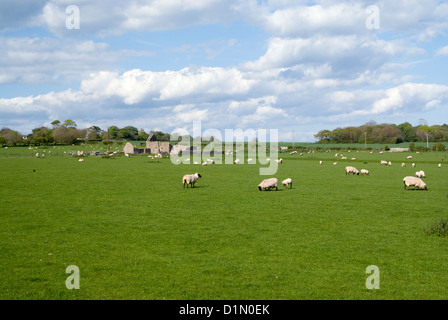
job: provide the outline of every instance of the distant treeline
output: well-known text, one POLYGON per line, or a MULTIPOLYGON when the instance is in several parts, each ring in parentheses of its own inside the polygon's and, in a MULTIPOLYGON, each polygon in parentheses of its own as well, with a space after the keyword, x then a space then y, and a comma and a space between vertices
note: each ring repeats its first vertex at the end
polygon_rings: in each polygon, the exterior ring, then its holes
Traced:
POLYGON ((397 144, 405 142, 448 142, 448 124, 430 126, 424 125, 413 126, 408 122, 397 125, 393 124, 378 124, 374 122, 370 122, 358 127, 352 127, 338 128, 334 130, 323 130, 317 133, 315 136, 319 143, 345 143, 390 144, 397 144))
POLYGON ((142 129, 138 130, 135 126, 128 126, 121 128, 115 126, 111 126, 104 130, 95 125, 88 128, 79 129, 73 120, 69 119, 63 122, 56 120, 51 123, 51 127, 40 127, 33 129, 31 134, 23 135, 17 131, 7 128, 0 129, 0 146, 15 146, 38 145, 67 145, 71 144, 95 142, 101 141, 106 144, 112 141, 122 141, 127 140, 140 141, 144 141, 148 138, 149 134, 154 134, 158 141, 170 141, 170 134, 164 133, 160 131, 151 131, 148 133, 142 129))

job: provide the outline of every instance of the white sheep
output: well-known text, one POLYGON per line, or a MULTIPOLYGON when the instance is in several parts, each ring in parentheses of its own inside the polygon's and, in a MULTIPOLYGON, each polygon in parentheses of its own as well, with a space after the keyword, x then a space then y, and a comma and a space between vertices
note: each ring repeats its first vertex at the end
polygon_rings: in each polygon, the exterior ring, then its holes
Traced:
POLYGON ((406 163, 402 163, 401 165, 402 167, 406 167, 406 163))
POLYGON ((269 178, 271 179, 266 179, 261 182, 258 186, 259 191, 262 191, 264 188, 264 190, 274 188, 277 190, 278 190, 278 179, 276 178, 269 178))
POLYGON ((283 159, 281 158, 277 160, 274 160, 278 163, 283 163, 283 159))
POLYGON ((290 178, 288 178, 282 181, 282 184, 287 190, 289 187, 292 188, 292 179, 290 178))
POLYGON ((408 156, 407 159, 412 159, 413 157, 412 156, 408 156))
POLYGON ((380 164, 383 165, 388 165, 388 162, 384 160, 381 160, 380 164))
POLYGON ((209 163, 205 162, 201 164, 204 166, 209 165, 207 164, 209 163))
POLYGON ((320 161, 319 164, 322 165, 323 163, 323 161, 320 161))
POLYGON ((392 164, 389 160, 388 165, 389 166, 393 165, 392 164))
POLYGON ((190 184, 193 189, 194 185, 199 178, 203 178, 202 177, 199 173, 194 173, 196 174, 184 175, 182 181, 184 189, 186 184, 188 189, 188 184, 189 186, 190 184))
POLYGON ((413 186, 415 190, 419 189, 428 190, 427 186, 421 179, 417 177, 408 176, 403 179, 404 185, 404 189, 407 190, 407 189, 410 190, 410 187, 413 186))
POLYGON ((442 166, 442 164, 438 164, 438 168, 441 168, 442 166))
POLYGON ((345 167, 346 176, 347 175, 351 173, 354 175, 359 175, 359 171, 354 167, 350 166, 346 166, 348 167, 345 167))
POLYGON ((416 164, 414 163, 412 163, 412 167, 415 168, 416 166, 416 164))
POLYGON ((237 158, 234 162, 234 164, 239 164, 240 162, 239 158, 238 160, 237 158))
POLYGON ((338 163, 339 162, 334 162, 333 165, 337 165, 338 163))
POLYGON ((369 171, 365 169, 361 169, 360 174, 363 175, 370 175, 369 171))
POLYGON ((84 162, 84 159, 80 159, 77 161, 81 162, 84 162))
POLYGON ((416 177, 421 178, 426 178, 425 173, 425 172, 421 170, 421 171, 416 172, 416 177))

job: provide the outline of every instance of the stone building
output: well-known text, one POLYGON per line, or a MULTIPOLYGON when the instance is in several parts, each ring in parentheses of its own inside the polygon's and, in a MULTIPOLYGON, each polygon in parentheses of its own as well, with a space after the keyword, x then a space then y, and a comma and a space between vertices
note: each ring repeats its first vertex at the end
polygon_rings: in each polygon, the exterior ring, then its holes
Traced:
POLYGON ((169 154, 171 151, 173 147, 169 142, 165 142, 157 141, 156 137, 154 133, 151 133, 148 138, 146 142, 146 146, 145 151, 144 153, 153 154, 169 154))

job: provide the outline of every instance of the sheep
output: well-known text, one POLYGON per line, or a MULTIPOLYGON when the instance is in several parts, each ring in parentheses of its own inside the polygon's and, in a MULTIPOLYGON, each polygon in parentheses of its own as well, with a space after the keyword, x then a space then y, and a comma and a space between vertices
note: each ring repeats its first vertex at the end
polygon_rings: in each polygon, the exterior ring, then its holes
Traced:
POLYGON ((283 163, 283 159, 281 158, 277 160, 274 160, 278 163, 283 163))
POLYGON ((416 172, 416 177, 421 178, 426 178, 424 171, 420 171, 416 172))
POLYGON ((239 164, 240 160, 238 159, 237 158, 234 162, 234 164, 239 164))
POLYGON ((389 166, 393 165, 392 164, 389 160, 388 165, 389 166))
POLYGON ((39 158, 41 156, 39 155, 41 154, 37 153, 35 154, 36 158, 39 158))
POLYGON ((209 165, 207 164, 209 163, 205 162, 201 164, 204 166, 209 165))
POLYGON ((414 163, 412 163, 412 167, 415 168, 416 166, 416 164, 414 163))
POLYGON ((413 157, 412 156, 408 156, 407 159, 412 159, 413 157))
POLYGON ((282 181, 282 185, 287 189, 288 189, 288 187, 292 188, 292 180, 291 178, 287 178, 289 179, 284 179, 286 180, 282 181))
POLYGON ((262 191, 264 188, 264 190, 274 188, 277 190, 278 190, 278 179, 276 178, 269 178, 271 179, 266 179, 261 182, 258 186, 259 191, 262 191))
POLYGON ((194 185, 199 178, 203 178, 202 177, 199 173, 194 173, 196 174, 184 175, 182 181, 184 189, 186 184, 188 189, 188 184, 189 186, 190 184, 193 189, 194 185))
POLYGON ((402 167, 406 167, 406 164, 404 163, 401 164, 402 167))
POLYGON ((383 160, 381 160, 380 164, 383 165, 388 165, 388 162, 383 160))
POLYGON ((413 186, 415 190, 421 189, 426 190, 428 190, 427 186, 421 179, 417 177, 408 176, 403 179, 404 187, 405 190, 410 190, 410 187, 413 186))
POLYGON ((442 166, 442 164, 438 164, 438 168, 441 168, 442 166))
POLYGON ((84 162, 84 159, 80 159, 77 161, 81 162, 84 162))
POLYGON ((359 175, 359 172, 355 167, 349 166, 348 165, 345 169, 346 175, 350 174, 351 172, 354 175, 359 175))
POLYGON ((341 160, 347 160, 347 157, 341 157, 341 160))
POLYGON ((339 162, 334 162, 333 165, 337 165, 338 163, 339 162))
POLYGON ((323 163, 323 161, 320 161, 319 164, 322 165, 323 163))
POLYGON ((370 175, 369 171, 365 169, 361 169, 360 174, 363 175, 370 175))

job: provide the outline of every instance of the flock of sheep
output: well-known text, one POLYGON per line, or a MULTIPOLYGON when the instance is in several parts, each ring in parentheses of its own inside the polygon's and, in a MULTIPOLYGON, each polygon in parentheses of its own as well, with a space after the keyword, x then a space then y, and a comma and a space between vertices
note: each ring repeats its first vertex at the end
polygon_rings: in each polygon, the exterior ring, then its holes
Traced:
MULTIPOLYGON (((415 173, 416 176, 406 176, 403 180, 405 190, 410 190, 412 186, 416 190, 428 190, 426 183, 421 179, 427 177, 424 171, 420 170, 415 173)), ((276 178, 270 178, 262 181, 258 186, 259 191, 265 190, 269 190, 273 189, 278 190, 279 180, 276 178)), ((202 177, 198 172, 194 174, 184 175, 182 181, 184 188, 189 186, 193 187, 197 180, 202 177)), ((345 171, 346 175, 364 175, 369 176, 370 174, 369 170, 365 169, 361 169, 360 172, 356 167, 350 166, 346 166, 345 171)), ((282 181, 282 185, 283 185, 285 189, 292 188, 292 180, 293 179, 289 178, 282 181)), ((383 165, 392 166, 392 163, 381 159, 380 164, 383 165)), ((283 163, 283 159, 278 159, 280 160, 275 160, 279 163, 283 163)), ((416 164, 412 162, 412 167, 415 168, 416 164)), ((406 167, 406 163, 402 163, 402 167, 406 167)), ((239 163, 238 159, 233 163, 237 164, 239 163)), ((322 165, 324 161, 319 161, 319 164, 322 165)), ((438 164, 438 168, 441 168, 442 164, 438 164)), ((408 156, 407 159, 412 159, 412 156, 408 156)), ((334 165, 338 164, 335 161, 334 165)), ((337 157, 340 154, 336 154, 337 157)))
MULTIPOLYGON (((403 180, 405 190, 410 190, 412 186, 416 190, 428 190, 426 183, 421 179, 427 177, 424 171, 420 170, 415 173, 415 177, 413 176, 406 176, 403 180)), ((365 169, 358 171, 355 167, 351 166, 347 166, 345 169, 346 175, 352 174, 355 175, 370 175, 369 171, 365 169)), ((381 160, 380 165, 386 165, 391 166, 393 163, 381 160)), ((401 167, 406 167, 406 163, 402 163, 401 167)), ((416 164, 412 162, 412 167, 415 168, 416 164)), ((442 165, 439 163, 437 168, 441 168, 442 165)), ((412 159, 412 156, 408 156, 407 159, 412 159)))

